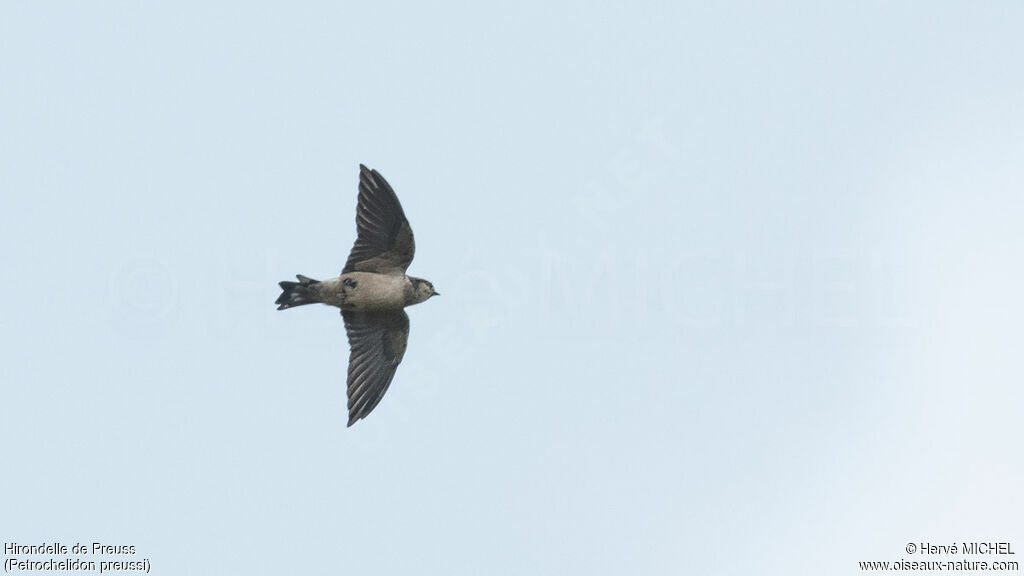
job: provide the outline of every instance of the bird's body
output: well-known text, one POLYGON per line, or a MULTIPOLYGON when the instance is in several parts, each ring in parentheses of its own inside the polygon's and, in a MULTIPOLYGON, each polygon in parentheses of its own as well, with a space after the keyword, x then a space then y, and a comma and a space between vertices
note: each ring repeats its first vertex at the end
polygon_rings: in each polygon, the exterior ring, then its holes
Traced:
POLYGON ((341 308, 351 349, 348 372, 349 426, 370 413, 376 406, 389 386, 406 349, 409 322, 404 307, 423 302, 437 294, 430 282, 405 275, 405 271, 415 254, 413 235, 397 197, 386 181, 376 172, 361 165, 357 225, 358 236, 341 276, 320 281, 298 274, 298 282, 280 281, 282 293, 276 302, 279 310, 315 303, 321 303, 341 308))
POLYGON ((346 310, 361 311, 374 311, 399 309, 411 303, 412 283, 407 276, 395 274, 380 274, 368 272, 352 272, 317 284, 317 293, 321 302, 346 310))

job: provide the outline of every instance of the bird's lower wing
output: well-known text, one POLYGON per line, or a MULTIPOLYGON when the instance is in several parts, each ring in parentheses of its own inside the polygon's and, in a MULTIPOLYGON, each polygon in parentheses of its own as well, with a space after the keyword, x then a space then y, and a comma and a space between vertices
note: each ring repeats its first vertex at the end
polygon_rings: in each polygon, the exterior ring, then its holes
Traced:
POLYGON ((343 317, 350 346, 350 354, 347 379, 347 388, 349 417, 348 426, 365 417, 376 407, 387 390, 404 355, 407 343, 409 328, 408 316, 403 310, 384 312, 364 312, 342 311, 343 317))

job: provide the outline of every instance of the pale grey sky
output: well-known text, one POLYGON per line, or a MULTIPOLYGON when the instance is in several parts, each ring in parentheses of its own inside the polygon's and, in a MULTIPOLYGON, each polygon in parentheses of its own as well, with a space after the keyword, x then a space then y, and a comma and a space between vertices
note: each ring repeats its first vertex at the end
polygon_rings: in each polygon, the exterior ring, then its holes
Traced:
POLYGON ((0 265, 3 472, 0 540, 134 544, 156 574, 860 574, 857 561, 905 559, 907 542, 1007 541, 1024 550, 1021 436, 1024 215, 1023 8, 1014 2, 814 3, 352 3, 5 3, 0 8, 0 265), (277 280, 337 275, 354 240, 358 163, 380 170, 400 196, 418 243, 410 274, 430 279, 444 296, 411 309, 410 346, 389 393, 371 416, 346 430, 344 379, 348 350, 341 318, 323 306, 276 312, 277 280))

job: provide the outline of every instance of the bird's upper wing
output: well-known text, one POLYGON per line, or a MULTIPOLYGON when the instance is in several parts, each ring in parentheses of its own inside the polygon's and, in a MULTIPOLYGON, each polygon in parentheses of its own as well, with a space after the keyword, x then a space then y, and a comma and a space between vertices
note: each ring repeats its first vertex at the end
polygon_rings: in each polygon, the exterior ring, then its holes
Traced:
POLYGON ((409 329, 408 315, 402 310, 382 312, 364 312, 342 311, 350 346, 347 386, 349 417, 348 426, 365 417, 376 407, 388 388, 406 349, 409 329))
POLYGON ((357 237, 342 273, 357 271, 384 273, 404 272, 412 261, 415 249, 413 234, 396 195, 385 179, 376 171, 360 165, 359 195, 356 218, 357 224, 357 237))

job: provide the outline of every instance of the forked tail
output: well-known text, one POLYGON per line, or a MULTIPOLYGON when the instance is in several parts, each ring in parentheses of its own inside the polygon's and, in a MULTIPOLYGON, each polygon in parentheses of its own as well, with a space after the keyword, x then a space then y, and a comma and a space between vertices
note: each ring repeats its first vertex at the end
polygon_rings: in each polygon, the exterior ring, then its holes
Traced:
POLYGON ((298 282, 284 281, 278 282, 283 292, 274 304, 278 304, 278 310, 315 303, 319 302, 314 291, 309 287, 320 282, 302 275, 297 275, 298 282))

